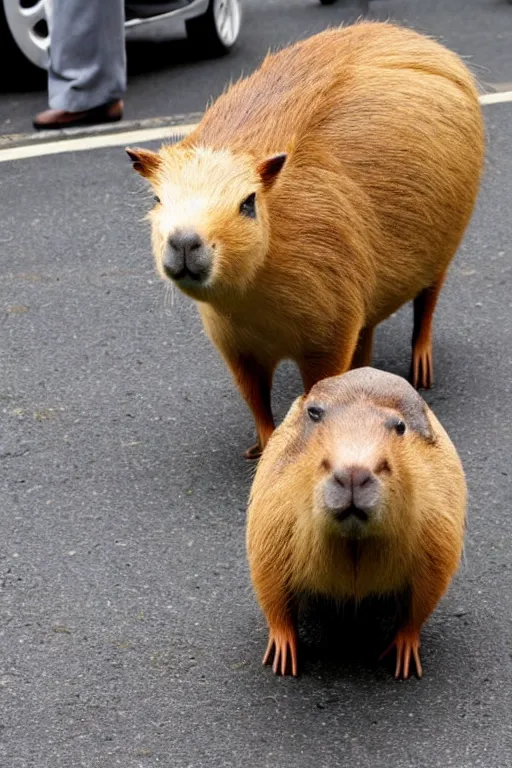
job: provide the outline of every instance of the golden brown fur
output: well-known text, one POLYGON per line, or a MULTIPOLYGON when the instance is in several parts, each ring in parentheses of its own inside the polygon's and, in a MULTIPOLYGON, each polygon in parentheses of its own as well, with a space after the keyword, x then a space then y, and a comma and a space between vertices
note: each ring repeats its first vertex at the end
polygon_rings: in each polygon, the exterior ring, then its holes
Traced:
POLYGON ((161 201, 151 214, 156 265, 163 277, 162 259, 170 232, 177 226, 193 227, 213 251, 213 272, 207 286, 184 288, 198 303, 205 329, 233 372, 255 418, 260 444, 264 446, 274 427, 270 405, 272 374, 280 359, 291 358, 299 365, 306 391, 320 379, 370 362, 373 328, 408 300, 416 299, 412 374, 415 385, 429 386, 432 382, 431 323, 437 295, 447 268, 461 240, 476 199, 484 153, 482 118, 473 77, 459 58, 439 44, 412 31, 388 24, 363 22, 350 27, 329 30, 267 57, 256 73, 232 86, 209 108, 196 130, 178 145, 163 147, 158 155, 140 149, 130 152, 136 168, 149 178, 161 201), (282 171, 265 179, 265 161, 277 153, 289 153, 282 171), (251 221, 238 213, 241 200, 256 191, 257 219, 251 221))
MULTIPOLYGON (((298 399, 271 438, 261 458, 252 487, 247 526, 247 545, 252 581, 261 607, 268 621, 271 641, 283 633, 287 638, 281 662, 286 663, 286 644, 296 655, 296 641, 292 607, 294 597, 303 593, 324 595, 343 600, 410 590, 411 599, 408 622, 397 634, 419 647, 419 630, 436 605, 457 568, 461 554, 466 508, 466 488, 463 470, 455 448, 433 413, 410 388, 418 401, 408 413, 409 394, 398 397, 406 382, 393 375, 364 368, 316 384, 308 395, 298 399), (336 520, 326 513, 322 500, 322 489, 332 466, 343 461, 364 462, 379 474, 382 490, 379 512, 357 540, 343 535, 336 520), (307 406, 319 402, 327 409, 325 423, 315 425, 308 419, 307 406), (401 438, 385 427, 387 417, 395 413, 407 424, 407 431, 401 438), (417 407, 422 412, 426 427, 424 433, 418 432, 413 424, 417 407)), ((405 659, 397 658, 397 673, 406 676, 405 659), (400 671, 398 661, 404 662, 400 671)), ((276 642, 276 670, 279 665, 279 648, 276 642)))

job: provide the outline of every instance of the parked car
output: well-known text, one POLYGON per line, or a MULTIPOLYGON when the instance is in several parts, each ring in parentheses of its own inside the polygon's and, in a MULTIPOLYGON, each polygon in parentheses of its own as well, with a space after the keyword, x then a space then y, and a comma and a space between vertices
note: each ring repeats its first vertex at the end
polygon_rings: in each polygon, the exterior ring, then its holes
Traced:
MULTIPOLYGON (((188 38, 203 56, 220 56, 226 54, 233 48, 239 36, 241 21, 241 9, 240 0, 134 0, 125 2, 125 29, 131 29, 146 24, 152 24, 167 19, 184 21, 188 38)), ((50 37, 48 20, 51 14, 52 0, 0 0, 0 46, 5 61, 7 57, 11 65, 30 63, 43 69, 47 68, 50 37)))

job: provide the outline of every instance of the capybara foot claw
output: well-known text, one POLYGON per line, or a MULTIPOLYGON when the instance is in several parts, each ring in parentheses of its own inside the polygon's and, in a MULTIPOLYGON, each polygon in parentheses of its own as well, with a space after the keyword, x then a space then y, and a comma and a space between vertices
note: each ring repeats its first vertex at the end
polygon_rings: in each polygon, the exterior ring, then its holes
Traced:
POLYGON ((418 348, 413 350, 413 356, 411 370, 411 384, 417 389, 430 389, 434 383, 433 370, 432 350, 430 348, 418 348))
POLYGON ((398 631, 393 641, 387 649, 383 652, 379 658, 380 661, 396 647, 396 654, 395 679, 409 679, 411 668, 411 655, 415 666, 417 678, 421 678, 423 673, 419 654, 420 636, 418 631, 410 628, 406 628, 398 631))
POLYGON ((257 443, 248 449, 244 453, 244 458, 248 460, 255 460, 259 459, 262 453, 262 449, 259 443, 257 443))
POLYGON ((291 673, 293 676, 297 676, 298 672, 297 657, 297 635, 293 626, 270 630, 268 645, 263 660, 264 665, 269 664, 273 656, 272 670, 276 674, 287 675, 289 666, 288 661, 290 659, 291 673))

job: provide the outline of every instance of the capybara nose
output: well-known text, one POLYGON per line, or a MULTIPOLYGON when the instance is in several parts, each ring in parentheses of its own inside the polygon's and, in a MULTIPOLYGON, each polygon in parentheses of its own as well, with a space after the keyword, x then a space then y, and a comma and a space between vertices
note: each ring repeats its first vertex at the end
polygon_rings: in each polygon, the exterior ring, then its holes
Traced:
POLYGON ((328 510, 332 512, 338 520, 344 520, 353 515, 365 522, 379 501, 380 491, 379 480, 373 472, 366 467, 354 466, 336 468, 324 484, 324 502, 328 510))
POLYGON ((197 232, 193 230, 176 230, 169 238, 163 260, 163 267, 167 276, 178 281, 187 278, 200 282, 206 279, 211 269, 211 259, 209 251, 204 242, 197 232))

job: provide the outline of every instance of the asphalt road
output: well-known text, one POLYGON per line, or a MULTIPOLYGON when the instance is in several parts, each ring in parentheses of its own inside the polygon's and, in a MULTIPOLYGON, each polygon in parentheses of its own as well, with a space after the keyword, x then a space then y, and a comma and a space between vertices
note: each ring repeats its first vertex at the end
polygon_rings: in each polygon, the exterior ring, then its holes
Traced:
MULTIPOLYGON (((252 421, 187 298, 165 288, 153 275, 147 227, 141 220, 151 200, 120 149, 107 149, 0 164, 0 768, 225 768, 298 768, 352 766, 359 768, 509 768, 512 763, 512 503, 510 458, 512 451, 512 229, 510 205, 512 103, 484 107, 489 141, 487 168, 478 207, 439 302, 435 333, 436 387, 426 397, 460 449, 471 494, 464 566, 423 632, 424 679, 398 683, 365 647, 380 642, 371 615, 356 623, 347 620, 339 629, 357 640, 351 645, 307 627, 302 648, 302 674, 297 680, 276 678, 260 664, 267 632, 250 588, 244 550, 245 509, 252 469, 240 456, 252 439, 252 421)), ((238 54, 219 63, 186 63, 133 75, 128 100, 129 118, 200 110, 209 93, 218 93, 231 73, 250 69, 266 48, 350 16, 352 8, 249 2, 238 54)), ((489 69, 489 82, 512 82, 512 8, 500 2, 384 2, 374 4, 377 15, 401 17, 436 34, 489 69)), ((379 328, 374 365, 405 375, 408 371, 411 312, 408 306, 379 328)), ((0 94, 0 106, 14 130, 23 130, 45 94, 0 94)), ((274 398, 280 418, 300 387, 295 370, 286 364, 278 373, 274 398)))

